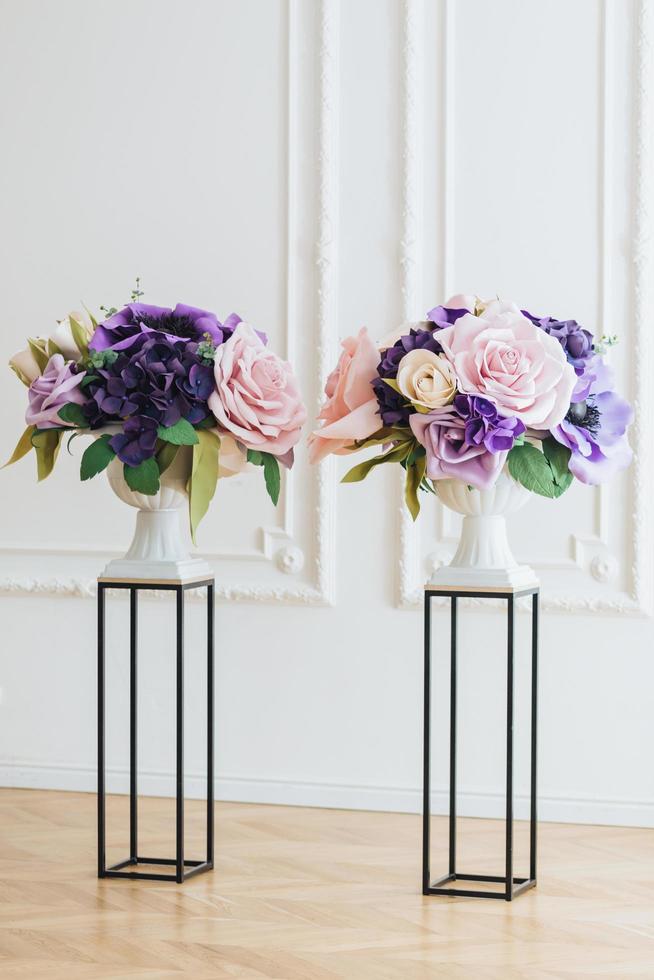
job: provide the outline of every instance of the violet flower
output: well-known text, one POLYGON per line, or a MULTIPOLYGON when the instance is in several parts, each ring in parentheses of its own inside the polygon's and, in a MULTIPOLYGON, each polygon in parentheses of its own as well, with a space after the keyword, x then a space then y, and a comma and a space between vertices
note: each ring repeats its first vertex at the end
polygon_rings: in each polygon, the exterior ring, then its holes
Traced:
POLYGON ((132 467, 137 466, 154 455, 156 447, 158 424, 155 419, 144 416, 132 416, 123 423, 123 432, 115 435, 109 440, 109 444, 122 462, 132 467))
POLYGON ((574 391, 570 408, 563 421, 551 430, 555 439, 571 451, 568 467, 573 476, 587 484, 597 484, 603 482, 619 470, 629 465, 633 454, 627 439, 626 431, 633 418, 631 406, 614 391, 612 371, 599 355, 595 355, 587 365, 574 391))
POLYGON ((506 417, 500 414, 494 404, 485 398, 464 394, 457 394, 453 401, 453 407, 465 423, 465 442, 471 446, 483 446, 491 453, 507 452, 511 450, 516 438, 526 431, 524 423, 516 417, 506 417))
POLYGON ((521 313, 537 326, 559 341, 564 350, 568 361, 574 368, 577 375, 581 375, 589 359, 593 357, 593 336, 589 331, 583 328, 574 320, 558 320, 550 316, 540 317, 534 315, 523 309, 521 313))
POLYGON ((88 346, 92 350, 99 351, 107 349, 123 350, 131 347, 142 334, 157 330, 172 340, 183 339, 199 342, 207 335, 217 347, 231 335, 241 319, 237 314, 231 314, 224 323, 220 323, 214 313, 179 303, 174 309, 159 307, 141 303, 130 303, 122 310, 114 314, 98 325, 88 346))

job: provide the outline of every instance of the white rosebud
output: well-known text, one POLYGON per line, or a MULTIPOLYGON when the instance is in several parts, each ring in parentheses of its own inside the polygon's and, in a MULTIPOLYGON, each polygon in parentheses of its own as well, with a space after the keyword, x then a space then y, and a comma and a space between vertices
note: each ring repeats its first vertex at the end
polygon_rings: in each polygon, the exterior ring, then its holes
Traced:
POLYGON ((81 352, 75 342, 71 325, 71 318, 83 327, 89 340, 93 331, 92 321, 86 312, 72 311, 68 316, 57 322, 57 326, 50 336, 50 338, 66 358, 75 360, 79 359, 81 352))
POLYGON ((425 349, 415 349, 405 355, 399 363, 397 377, 397 384, 402 394, 415 404, 431 409, 442 407, 452 402, 456 393, 456 378, 452 366, 444 356, 425 349))
POLYGON ((12 369, 24 384, 28 386, 38 377, 41 375, 41 371, 30 348, 17 352, 10 358, 9 364, 12 369))

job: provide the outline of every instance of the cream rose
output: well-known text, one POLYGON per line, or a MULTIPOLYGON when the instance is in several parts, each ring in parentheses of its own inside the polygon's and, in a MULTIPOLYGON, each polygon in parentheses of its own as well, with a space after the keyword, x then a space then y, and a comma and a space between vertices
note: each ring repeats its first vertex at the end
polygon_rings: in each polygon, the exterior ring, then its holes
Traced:
POLYGON ((513 304, 490 301, 479 317, 468 313, 458 319, 455 325, 438 331, 438 340, 457 377, 459 390, 464 393, 481 396, 493 402, 504 415, 519 417, 526 426, 538 429, 550 429, 561 422, 568 410, 577 377, 559 342, 522 315, 513 304))
POLYGON ((41 371, 31 350, 28 348, 14 354, 11 358, 9 362, 10 367, 23 383, 28 387, 41 375, 41 371))
POLYGON ((397 376, 397 383, 401 393, 413 403, 429 409, 444 407, 453 401, 456 393, 456 377, 452 366, 446 357, 429 350, 417 348, 405 355, 399 362, 397 376))

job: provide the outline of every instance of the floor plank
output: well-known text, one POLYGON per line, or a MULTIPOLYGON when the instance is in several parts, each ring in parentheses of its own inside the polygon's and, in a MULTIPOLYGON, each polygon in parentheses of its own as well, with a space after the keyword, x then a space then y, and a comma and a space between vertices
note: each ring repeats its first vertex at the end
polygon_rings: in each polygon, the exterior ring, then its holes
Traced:
MULTIPOLYGON (((420 819, 405 815, 231 804, 216 804, 216 870, 179 886, 169 883, 98 880, 95 876, 95 796, 86 794, 0 789, 0 977, 4 980, 142 980, 191 977, 200 980, 434 980, 529 978, 533 980, 579 980, 590 977, 654 979, 654 833, 650 830, 547 824, 541 826, 539 887, 511 903, 466 899, 423 898, 420 894, 420 819)), ((463 863, 478 870, 501 867, 502 823, 462 818, 458 831, 463 863)), ((150 852, 174 854, 171 800, 142 798, 138 818, 150 852)), ((109 806, 108 843, 111 859, 123 857, 127 835, 125 798, 114 798, 109 806)), ((201 856, 204 804, 189 801, 186 813, 188 854, 201 856)), ((434 854, 445 851, 446 820, 433 817, 434 854)))

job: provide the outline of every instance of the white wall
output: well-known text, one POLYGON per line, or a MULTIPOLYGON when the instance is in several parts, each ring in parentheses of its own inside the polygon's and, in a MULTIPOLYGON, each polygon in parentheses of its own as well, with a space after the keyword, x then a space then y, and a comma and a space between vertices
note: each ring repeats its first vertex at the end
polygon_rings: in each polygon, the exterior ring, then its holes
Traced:
MULTIPOLYGON (((637 464, 603 491, 577 486, 557 504, 536 500, 516 519, 513 535, 519 555, 538 567, 543 583, 540 792, 544 819, 654 824, 654 775, 650 762, 654 717, 652 533, 651 150, 653 13, 651 0, 460 1, 294 0, 108 2, 5 0, 0 45, 0 116, 2 121, 0 261, 4 283, 0 346, 3 359, 82 300, 92 307, 121 302, 139 273, 151 302, 189 302, 249 318, 297 363, 313 411, 339 338, 366 323, 377 336, 456 291, 500 292, 540 312, 576 317, 598 334, 618 332, 622 342, 612 357, 620 382, 638 403, 637 464)), ((427 570, 452 552, 455 521, 428 501, 415 529, 403 514, 397 473, 379 472, 361 486, 338 486, 342 462, 311 472, 304 451, 275 513, 257 480, 223 483, 199 539, 215 564, 221 599, 217 614, 217 793, 227 799, 418 810, 421 756, 421 622, 417 598, 427 570)), ((0 547, 0 783, 87 790, 95 787, 95 613, 92 582, 108 557, 127 547, 132 517, 101 481, 78 484, 78 454, 64 457, 49 483, 37 486, 28 460, 1 474, 0 547)), ((502 789, 503 622, 497 611, 471 606, 462 621, 461 812, 499 813, 502 789)), ((173 790, 171 607, 166 601, 142 600, 142 790, 167 794, 173 790)), ((125 788, 126 605, 115 598, 108 620, 111 639, 109 757, 114 787, 125 788)), ((194 601, 188 615, 189 791, 202 792, 202 606, 194 601)), ((24 390, 8 371, 0 391, 4 456, 22 430, 24 390)), ((438 611, 435 635, 446 647, 447 615, 438 611)), ((436 803, 445 783, 437 739, 436 803)), ((526 616, 518 625, 526 653, 526 616)))

